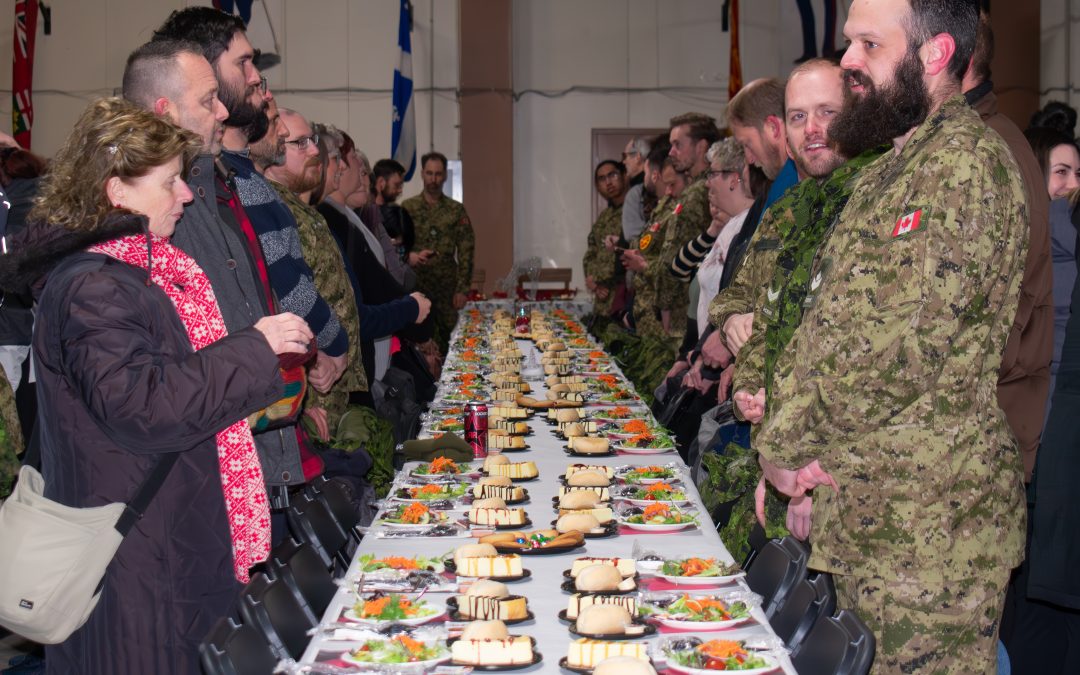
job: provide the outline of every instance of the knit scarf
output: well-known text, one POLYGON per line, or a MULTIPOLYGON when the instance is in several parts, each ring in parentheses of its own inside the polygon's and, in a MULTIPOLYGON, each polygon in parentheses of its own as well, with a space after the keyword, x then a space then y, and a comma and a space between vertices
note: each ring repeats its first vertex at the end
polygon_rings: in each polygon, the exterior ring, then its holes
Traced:
POLYGON ((885 149, 877 148, 857 156, 836 169, 822 181, 810 179, 804 181, 771 208, 788 208, 794 217, 779 222, 781 241, 775 269, 761 313, 765 326, 765 350, 764 379, 767 395, 771 394, 771 387, 776 361, 801 323, 812 270, 819 250, 838 220, 852 192, 856 178, 863 167, 880 157, 885 149), (790 201, 782 206, 781 201, 790 201))
MULTIPOLYGON (((133 234, 90 247, 89 251, 106 255, 137 268, 146 269, 150 260, 149 277, 171 300, 184 326, 193 349, 197 351, 225 337, 228 333, 214 293, 206 275, 193 259, 161 237, 133 234)), ((232 541, 234 575, 241 583, 249 581, 249 569, 255 564, 266 559, 270 549, 270 511, 262 471, 250 428, 246 419, 240 419, 216 434, 220 473, 232 541)))

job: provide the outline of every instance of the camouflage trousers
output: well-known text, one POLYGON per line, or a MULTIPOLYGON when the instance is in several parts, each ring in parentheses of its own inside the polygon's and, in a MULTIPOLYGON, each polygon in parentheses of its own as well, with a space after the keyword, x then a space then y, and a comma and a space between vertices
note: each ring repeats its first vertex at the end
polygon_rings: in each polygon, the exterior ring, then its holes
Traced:
POLYGON ((911 580, 883 580, 834 574, 838 597, 838 608, 854 610, 876 636, 877 650, 871 675, 910 673, 982 675, 996 673, 998 632, 1010 570, 989 570, 980 577, 934 584, 911 580))

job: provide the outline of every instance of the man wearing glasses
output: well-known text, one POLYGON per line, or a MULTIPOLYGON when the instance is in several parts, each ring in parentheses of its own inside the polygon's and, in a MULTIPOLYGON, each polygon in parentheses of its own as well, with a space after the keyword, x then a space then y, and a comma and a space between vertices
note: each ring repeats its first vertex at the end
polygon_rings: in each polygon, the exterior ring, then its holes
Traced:
POLYGON ((627 191, 622 212, 622 219, 621 228, 624 241, 629 242, 641 234, 646 224, 645 220, 646 216, 643 203, 646 162, 651 146, 648 139, 641 137, 635 137, 628 142, 622 154, 622 163, 626 167, 627 191))

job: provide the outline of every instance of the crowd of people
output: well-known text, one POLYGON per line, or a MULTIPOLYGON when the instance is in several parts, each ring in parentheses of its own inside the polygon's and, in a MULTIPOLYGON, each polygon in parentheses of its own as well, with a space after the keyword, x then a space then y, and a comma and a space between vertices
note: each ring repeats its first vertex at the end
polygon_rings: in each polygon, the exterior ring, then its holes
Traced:
POLYGON ((1072 546, 1080 514, 1068 494, 1080 470, 1075 451, 1071 302, 1077 289, 1077 208, 1080 184, 1074 109, 1054 101, 1038 112, 1024 132, 997 110, 990 69, 994 46, 988 14, 975 2, 896 1, 853 3, 843 32, 849 43, 841 58, 802 58, 786 80, 762 79, 747 84, 726 107, 726 129, 705 113, 672 117, 667 134, 630 140, 620 160, 602 161, 594 169, 595 190, 609 203, 591 229, 583 266, 596 305, 590 324, 673 433, 729 550, 739 559, 748 553, 753 529, 810 541, 812 570, 833 573, 841 607, 855 610, 877 636, 876 672, 996 672, 1076 672, 1079 589, 1070 572, 1079 561, 1072 546), (998 634, 1011 657, 998 659, 998 634))
POLYGON ((45 648, 45 670, 57 673, 198 673, 198 647, 216 620, 231 611, 250 572, 286 534, 284 511, 292 495, 318 475, 347 482, 362 520, 394 477, 394 445, 415 436, 421 407, 432 396, 449 336, 472 280, 473 231, 464 207, 443 193, 448 159, 436 151, 421 157, 424 192, 398 205, 406 170, 391 158, 371 163, 346 132, 279 105, 254 63, 255 54, 240 19, 210 7, 191 7, 174 12, 126 61, 121 96, 94 101, 80 116, 64 145, 48 162, 10 142, 0 155, 4 203, 4 255, 0 256, 4 372, 0 382, 0 498, 9 494, 21 461, 41 468, 47 498, 78 508, 129 501, 164 456, 176 455, 166 479, 108 567, 99 602, 86 623, 61 644, 45 648))
MULTIPOLYGON (((1016 672, 1075 672, 1080 598, 1073 541, 1080 516, 1075 500, 1080 322, 1070 311, 1078 292, 1077 235, 1080 170, 1075 110, 1049 103, 1023 132, 998 111, 991 80, 992 32, 976 1, 862 0, 850 7, 843 58, 802 58, 788 78, 751 81, 726 106, 723 128, 707 113, 674 116, 665 135, 628 141, 621 158, 599 162, 592 179, 607 204, 588 235, 583 282, 594 300, 590 325, 674 435, 730 552, 742 558, 753 530, 810 541, 812 569, 833 574, 841 607, 856 611, 878 638, 875 672, 995 672, 1002 640, 1016 672)), ((120 97, 95 100, 80 117, 63 147, 48 162, 12 143, 1 150, 0 269, 0 498, 10 492, 20 461, 40 466, 49 499, 80 508, 128 501, 165 456, 176 457, 166 480, 109 565, 95 612, 69 639, 46 650, 45 669, 57 673, 197 673, 199 644, 285 530, 282 513, 294 493, 319 475, 348 482, 363 520, 395 474, 394 445, 413 436, 472 281, 474 234, 464 206, 444 195, 448 159, 436 151, 421 157, 422 193, 399 203, 406 170, 391 158, 370 162, 347 132, 280 106, 258 70, 242 21, 210 7, 176 10, 127 60, 120 97)))

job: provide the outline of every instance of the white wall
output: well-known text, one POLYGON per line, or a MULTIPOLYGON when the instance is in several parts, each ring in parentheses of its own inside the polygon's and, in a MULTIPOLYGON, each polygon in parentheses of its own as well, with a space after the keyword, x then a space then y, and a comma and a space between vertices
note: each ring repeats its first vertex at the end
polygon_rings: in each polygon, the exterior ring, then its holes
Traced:
POLYGON ((1040 87, 1042 103, 1052 100, 1064 101, 1076 108, 1080 108, 1080 0, 1041 0, 1041 78, 1040 87), (1069 15, 1069 3, 1071 3, 1071 21, 1069 15))
MULTIPOLYGON (((373 161, 390 155, 392 76, 397 59, 396 44, 399 5, 397 0, 265 0, 281 49, 282 63, 264 73, 279 101, 314 120, 335 124, 348 132, 373 161)), ((55 152, 88 102, 119 87, 127 54, 147 39, 174 8, 211 3, 171 0, 52 0, 52 36, 43 36, 39 19, 35 61, 33 150, 47 157, 55 152)), ((458 108, 453 90, 458 86, 457 0, 414 0, 413 71, 415 89, 450 88, 451 93, 415 93, 418 155, 433 146, 453 158, 458 156, 458 108), (434 79, 431 66, 432 39, 434 43, 434 79)), ((255 2, 248 35, 257 48, 274 50, 262 0, 255 2)), ((0 54, 12 55, 13 3, 7 2, 0 14, 0 54)), ((11 66, 0 70, 0 115, 11 118, 11 66)), ((421 191, 418 176, 406 188, 406 196, 421 191)))

